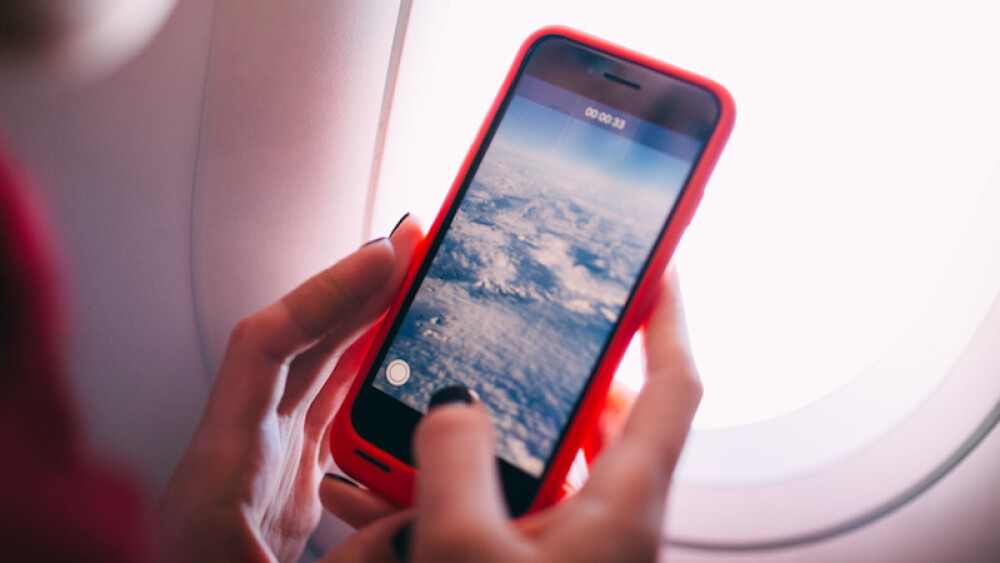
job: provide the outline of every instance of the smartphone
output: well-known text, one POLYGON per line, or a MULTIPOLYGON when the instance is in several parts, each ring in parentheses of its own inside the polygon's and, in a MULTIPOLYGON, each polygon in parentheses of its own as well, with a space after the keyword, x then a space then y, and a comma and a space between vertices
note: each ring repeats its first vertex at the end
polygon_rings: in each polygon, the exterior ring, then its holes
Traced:
POLYGON ((410 440, 435 391, 458 384, 472 390, 487 407, 495 425, 495 449, 510 513, 517 516, 552 503, 561 496, 563 480, 587 432, 594 424, 621 356, 647 314, 657 283, 700 199, 704 185, 732 128, 735 109, 730 95, 717 83, 568 28, 547 28, 535 33, 522 47, 398 295, 375 333, 357 378, 335 420, 331 435, 334 460, 346 473, 399 505, 410 504, 415 474, 410 440))

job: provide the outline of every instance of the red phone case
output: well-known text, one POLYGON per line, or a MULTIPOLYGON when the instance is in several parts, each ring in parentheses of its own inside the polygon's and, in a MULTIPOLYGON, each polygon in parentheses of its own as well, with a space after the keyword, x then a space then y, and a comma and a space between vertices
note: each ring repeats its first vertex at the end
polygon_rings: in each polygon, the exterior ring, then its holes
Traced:
MULTIPOLYGON (((717 98, 720 108, 719 120, 676 206, 673 217, 638 286, 632 305, 624 313, 619 329, 612 337, 603 363, 599 368, 569 428, 562 445, 555 455, 537 496, 529 509, 529 513, 553 504, 566 494, 563 483, 581 445, 592 430, 601 411, 616 369, 632 337, 647 316, 659 282, 682 234, 702 197, 703 190, 728 138, 735 119, 735 105, 729 93, 719 84, 681 69, 570 28, 556 26, 543 28, 530 36, 523 44, 469 151, 442 207, 423 242, 419 246, 403 285, 382 323, 365 336, 371 343, 358 374, 369 373, 380 343, 385 338, 395 317, 427 254, 430 242, 436 238, 449 209, 455 202, 464 179, 525 58, 534 44, 546 36, 562 36, 678 78, 708 90, 717 98)), ((396 504, 405 506, 412 504, 414 469, 365 440, 354 429, 350 420, 351 407, 364 382, 364 377, 357 377, 335 418, 331 433, 331 450, 338 466, 350 476, 396 504), (382 465, 390 471, 378 469, 372 461, 382 465), (356 452, 362 452, 369 460, 364 459, 356 452)))

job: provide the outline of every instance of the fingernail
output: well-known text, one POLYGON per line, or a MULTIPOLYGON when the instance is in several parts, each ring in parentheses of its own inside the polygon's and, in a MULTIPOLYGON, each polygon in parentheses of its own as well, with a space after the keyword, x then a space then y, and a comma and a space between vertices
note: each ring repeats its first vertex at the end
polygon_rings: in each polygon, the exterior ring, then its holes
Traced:
POLYGON ((408 550, 410 541, 410 525, 408 522, 394 534, 391 541, 391 546, 396 557, 401 561, 407 561, 408 550))
POLYGON ((366 247, 370 245, 384 241, 388 237, 379 237, 362 244, 362 248, 366 247))
POLYGON ((462 386, 449 386, 441 389, 434 393, 428 404, 429 410, 442 405, 457 403, 471 404, 477 400, 475 393, 462 386))
POLYGON ((409 211, 402 216, 393 228, 390 233, 389 237, 391 237, 396 231, 403 222, 410 216, 410 215, 409 211))
POLYGON ((359 485, 343 476, 337 474, 331 473, 326 473, 325 476, 326 478, 346 484, 359 489, 359 485))

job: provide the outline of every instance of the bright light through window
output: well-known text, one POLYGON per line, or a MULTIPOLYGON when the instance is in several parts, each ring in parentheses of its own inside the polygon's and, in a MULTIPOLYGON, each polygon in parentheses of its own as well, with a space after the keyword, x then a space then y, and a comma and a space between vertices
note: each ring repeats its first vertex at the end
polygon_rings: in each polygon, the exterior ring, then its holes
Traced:
MULTIPOLYGON (((403 211, 413 211, 430 222, 520 42, 534 29, 553 22, 572 25, 716 79, 732 91, 738 106, 736 130, 677 255, 693 346, 707 391, 695 425, 701 429, 735 426, 780 416, 823 398, 867 369, 904 333, 935 296, 940 279, 1000 153, 1000 82, 994 60, 999 48, 992 17, 952 4, 931 8, 905 3, 836 3, 825 9, 811 3, 698 2, 655 8, 643 1, 600 2, 516 0, 498 4, 417 2, 414 7, 388 133, 373 228, 386 231, 403 211)), ((631 352, 620 375, 634 384, 640 379, 637 355, 631 352)))

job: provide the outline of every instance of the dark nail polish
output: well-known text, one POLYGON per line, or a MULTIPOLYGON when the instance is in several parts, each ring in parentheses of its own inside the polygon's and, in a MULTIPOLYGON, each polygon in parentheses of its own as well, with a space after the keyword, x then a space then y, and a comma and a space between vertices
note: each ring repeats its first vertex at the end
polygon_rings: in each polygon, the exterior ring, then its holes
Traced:
POLYGON ((407 561, 408 550, 410 541, 410 525, 408 522, 394 534, 391 543, 392 548, 395 555, 400 561, 407 561))
POLYGON ((455 403, 459 403, 472 404, 476 399, 475 394, 463 386, 453 386, 443 388, 434 393, 429 402, 428 408, 432 409, 438 406, 455 403))
POLYGON ((373 244, 386 240, 386 237, 379 237, 369 241, 362 245, 362 248, 366 247, 373 244))
POLYGON ((327 478, 336 481, 358 488, 359 486, 358 484, 350 480, 343 476, 337 474, 331 473, 326 473, 325 476, 327 478))
POLYGON ((407 213, 402 216, 396 224, 391 231, 389 236, 391 237, 396 231, 403 222, 411 215, 408 211, 407 213))

